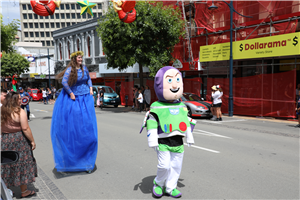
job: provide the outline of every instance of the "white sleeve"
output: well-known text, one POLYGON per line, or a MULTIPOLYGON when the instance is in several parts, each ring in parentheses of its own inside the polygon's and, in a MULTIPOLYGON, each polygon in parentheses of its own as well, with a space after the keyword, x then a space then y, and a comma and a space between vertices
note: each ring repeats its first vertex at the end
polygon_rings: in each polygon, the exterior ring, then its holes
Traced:
POLYGON ((189 144, 194 144, 194 140, 193 135, 191 129, 191 127, 188 127, 187 129, 186 138, 186 142, 189 144))
MULTIPOLYGON (((148 130, 147 128, 147 130, 148 146, 150 147, 154 147, 158 146, 158 136, 157 129, 152 129, 148 130)), ((149 118, 147 121, 150 120, 155 120, 156 122, 156 120, 150 113, 149 118)))

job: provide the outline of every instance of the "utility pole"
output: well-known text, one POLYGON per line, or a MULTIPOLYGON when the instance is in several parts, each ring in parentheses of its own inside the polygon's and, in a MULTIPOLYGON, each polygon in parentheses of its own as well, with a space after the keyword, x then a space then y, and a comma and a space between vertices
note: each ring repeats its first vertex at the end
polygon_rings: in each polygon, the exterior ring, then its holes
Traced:
POLYGON ((49 77, 49 87, 51 90, 50 79, 50 59, 49 52, 49 48, 47 48, 48 54, 48 63, 49 77))

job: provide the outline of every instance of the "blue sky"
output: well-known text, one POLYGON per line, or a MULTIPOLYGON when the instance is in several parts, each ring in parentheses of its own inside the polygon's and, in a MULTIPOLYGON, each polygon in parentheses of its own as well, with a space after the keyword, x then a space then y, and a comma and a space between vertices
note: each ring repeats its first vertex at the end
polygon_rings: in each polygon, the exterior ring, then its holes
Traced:
POLYGON ((1 1, 1 13, 3 16, 3 20, 4 24, 9 24, 7 23, 12 22, 13 19, 19 19, 20 21, 20 13, 19 4, 19 0, 9 0, 11 1, 5 0, 1 1))

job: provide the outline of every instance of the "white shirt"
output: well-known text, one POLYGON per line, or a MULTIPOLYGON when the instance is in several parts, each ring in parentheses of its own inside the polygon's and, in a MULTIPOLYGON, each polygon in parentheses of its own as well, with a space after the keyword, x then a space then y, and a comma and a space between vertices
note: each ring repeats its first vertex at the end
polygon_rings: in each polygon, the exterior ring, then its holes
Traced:
POLYGON ((222 103, 221 97, 220 99, 219 96, 220 98, 223 94, 219 91, 214 92, 216 93, 212 93, 213 100, 213 104, 217 104, 222 103))
POLYGON ((42 97, 47 97, 47 92, 43 90, 42 93, 42 97))
POLYGON ((143 103, 143 96, 141 92, 138 97, 138 99, 139 103, 143 103))

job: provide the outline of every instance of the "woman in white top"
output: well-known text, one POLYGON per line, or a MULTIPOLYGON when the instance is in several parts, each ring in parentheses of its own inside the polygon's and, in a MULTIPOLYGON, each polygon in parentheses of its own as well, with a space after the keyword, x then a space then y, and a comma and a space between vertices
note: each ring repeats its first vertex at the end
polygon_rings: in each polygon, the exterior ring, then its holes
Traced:
POLYGON ((212 93, 213 101, 213 106, 215 110, 217 118, 216 117, 215 121, 222 121, 222 119, 220 115, 221 111, 220 109, 221 109, 222 102, 221 98, 223 94, 224 93, 222 93, 218 90, 221 89, 216 86, 217 91, 216 89, 216 91, 212 93))
MULTIPOLYGON (((219 99, 221 100, 221 104, 222 106, 222 101, 223 91, 221 87, 220 89, 220 85, 217 85, 216 87, 217 89, 220 93, 219 99)), ((222 118, 221 105, 217 110, 219 118, 219 121, 222 121, 222 118)))

